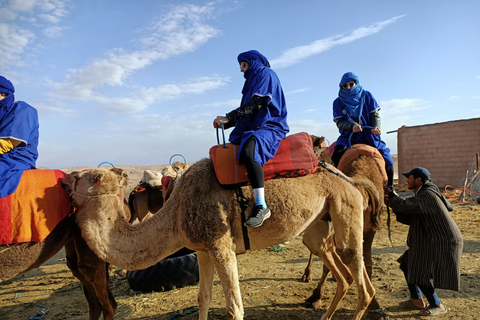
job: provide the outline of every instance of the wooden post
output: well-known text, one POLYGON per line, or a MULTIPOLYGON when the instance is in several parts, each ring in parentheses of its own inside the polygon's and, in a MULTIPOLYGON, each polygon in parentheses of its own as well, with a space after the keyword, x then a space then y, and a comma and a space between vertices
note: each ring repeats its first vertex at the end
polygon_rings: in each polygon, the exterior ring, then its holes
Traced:
POLYGON ((469 170, 466 170, 465 180, 464 184, 463 189, 460 195, 460 201, 464 202, 465 198, 465 192, 466 194, 465 190, 467 185, 468 180, 468 176, 469 170))

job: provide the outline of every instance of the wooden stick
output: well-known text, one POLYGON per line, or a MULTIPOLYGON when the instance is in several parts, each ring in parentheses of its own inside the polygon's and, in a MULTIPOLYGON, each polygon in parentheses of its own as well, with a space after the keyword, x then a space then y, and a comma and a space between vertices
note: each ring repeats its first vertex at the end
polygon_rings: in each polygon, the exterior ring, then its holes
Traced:
MULTIPOLYGON (((465 180, 463 189, 466 189, 466 187, 468 180, 468 176, 469 170, 466 170, 465 180)), ((460 201, 464 202, 465 198, 465 190, 462 190, 461 194, 460 195, 460 201)))

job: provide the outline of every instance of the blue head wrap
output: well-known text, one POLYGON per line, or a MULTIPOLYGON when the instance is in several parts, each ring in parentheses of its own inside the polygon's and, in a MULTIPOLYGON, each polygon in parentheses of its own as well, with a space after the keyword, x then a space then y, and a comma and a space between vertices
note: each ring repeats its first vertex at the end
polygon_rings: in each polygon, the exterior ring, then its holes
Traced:
POLYGON ((0 76, 0 93, 5 93, 8 95, 4 99, 0 100, 0 121, 4 116, 4 115, 8 113, 13 106, 14 104, 15 99, 14 94, 15 90, 13 84, 9 80, 2 76, 0 76))
POLYGON ((358 119, 361 112, 363 102, 362 99, 364 89, 360 85, 358 76, 351 72, 348 72, 343 75, 340 83, 339 98, 342 103, 345 107, 350 117, 358 119), (353 81, 357 84, 355 86, 349 89, 343 89, 342 85, 351 81, 353 81))
POLYGON ((249 50, 251 51, 244 52, 238 55, 237 59, 239 63, 243 62, 247 62, 249 65, 248 69, 244 73, 244 77, 246 81, 242 90, 242 93, 245 94, 248 90, 248 86, 249 80, 253 74, 257 73, 261 69, 265 67, 271 68, 268 59, 259 52, 255 50, 249 50))

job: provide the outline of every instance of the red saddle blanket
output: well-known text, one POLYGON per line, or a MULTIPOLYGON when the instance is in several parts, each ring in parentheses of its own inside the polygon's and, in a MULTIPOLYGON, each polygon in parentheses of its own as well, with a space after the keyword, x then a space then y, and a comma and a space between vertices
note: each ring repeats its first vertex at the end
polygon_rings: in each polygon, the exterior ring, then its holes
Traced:
POLYGON ((385 167, 385 161, 383 157, 377 149, 371 146, 364 144, 356 144, 351 147, 347 149, 343 156, 341 158, 337 167, 337 169, 343 171, 347 166, 351 162, 356 158, 362 155, 370 157, 374 159, 378 166, 383 176, 385 184, 387 184, 388 178, 385 167))
MULTIPOLYGON (((281 141, 279 148, 274 158, 270 159, 263 167, 264 175, 265 180, 278 177, 294 177, 304 175, 315 172, 318 165, 318 160, 313 150, 313 146, 311 136, 304 132, 292 134, 281 141)), ((240 165, 237 156, 239 145, 234 145, 228 142, 224 149, 223 144, 214 146, 209 150, 210 159, 212 160, 217 178, 222 185, 230 185, 240 183, 248 182, 248 178, 245 165, 240 165)))
POLYGON ((42 242, 50 233, 61 220, 67 216, 71 209, 69 196, 62 186, 61 181, 67 174, 59 170, 48 170, 32 169, 24 172, 16 191, 8 196, 0 199, 0 245, 25 242, 42 242))

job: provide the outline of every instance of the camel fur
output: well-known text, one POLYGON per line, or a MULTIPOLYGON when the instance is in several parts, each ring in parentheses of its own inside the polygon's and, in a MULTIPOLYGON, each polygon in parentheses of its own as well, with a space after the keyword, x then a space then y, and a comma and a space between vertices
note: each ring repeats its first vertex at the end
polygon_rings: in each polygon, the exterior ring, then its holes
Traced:
MULTIPOLYGON (((374 237, 376 232, 380 227, 380 217, 382 206, 382 200, 384 196, 383 186, 384 184, 384 177, 377 163, 372 157, 361 155, 349 163, 342 171, 348 176, 355 178, 365 178, 369 180, 373 183, 374 187, 373 191, 369 188, 362 186, 357 186, 362 195, 364 200, 364 220, 363 237, 364 241, 363 248, 363 253, 365 265, 369 278, 371 278, 373 266, 372 255, 372 246, 374 237)), ((315 309, 319 309, 322 305, 321 300, 324 296, 324 286, 329 270, 324 264, 322 275, 318 285, 311 296, 306 300, 307 304, 312 305, 315 309)), ((309 262, 302 277, 303 281, 312 281, 312 272, 313 254, 311 253, 309 262)), ((374 296, 367 310, 379 310, 381 307, 374 296)), ((317 156, 321 155, 324 161, 331 162, 327 152, 316 152, 317 156)), ((382 319, 384 315, 370 314, 368 316, 378 319, 382 319)), ((318 137, 311 136, 314 142, 318 137)), ((334 242, 330 245, 334 246, 334 242)), ((317 148, 322 148, 322 145, 317 148)))
MULTIPOLYGON (((194 164, 180 179, 171 195, 171 201, 167 201, 157 213, 142 223, 131 225, 122 218, 121 202, 114 196, 118 191, 118 184, 113 174, 103 169, 95 169, 89 172, 73 173, 64 178, 64 183, 77 190, 72 196, 78 208, 77 220, 88 245, 100 258, 128 270, 144 269, 184 247, 197 251, 199 260, 200 278, 198 298, 200 320, 206 320, 212 296, 214 271, 218 274, 224 289, 227 319, 243 319, 244 314, 235 255, 245 252, 241 221, 241 211, 234 190, 222 188, 216 179, 212 163, 209 159, 203 159, 194 164)), ((362 252, 363 231, 363 197, 350 180, 333 167, 328 167, 340 175, 337 176, 320 167, 315 173, 295 178, 281 178, 265 181, 266 199, 273 215, 260 227, 248 229, 248 233, 251 249, 256 250, 285 242, 304 232, 304 243, 313 252, 321 257, 337 279, 337 290, 331 305, 321 319, 330 319, 351 286, 353 278, 357 286, 357 306, 353 319, 360 320, 375 292, 364 267, 362 252), (326 245, 330 230, 326 214, 330 216, 335 233, 336 253, 326 245)), ((242 191, 249 203, 246 215, 250 212, 254 203, 251 187, 242 187, 242 191)), ((370 181, 358 179, 354 183, 369 185, 370 181)))
MULTIPOLYGON (((80 230, 75 221, 75 215, 69 214, 56 226, 43 242, 36 243, 31 242, 0 246, 0 282, 6 281, 40 266, 56 254, 64 247, 68 267, 80 282, 89 306, 89 320, 98 320, 103 313, 103 320, 113 320, 117 306, 117 304, 109 287, 106 263, 98 258, 81 237, 80 230)), ((127 176, 123 170, 119 169, 114 171, 118 176, 114 176, 119 186, 126 186, 127 176)), ((122 188, 118 188, 116 197, 119 199, 122 188)), ((121 216, 125 214, 121 206, 121 216)))

